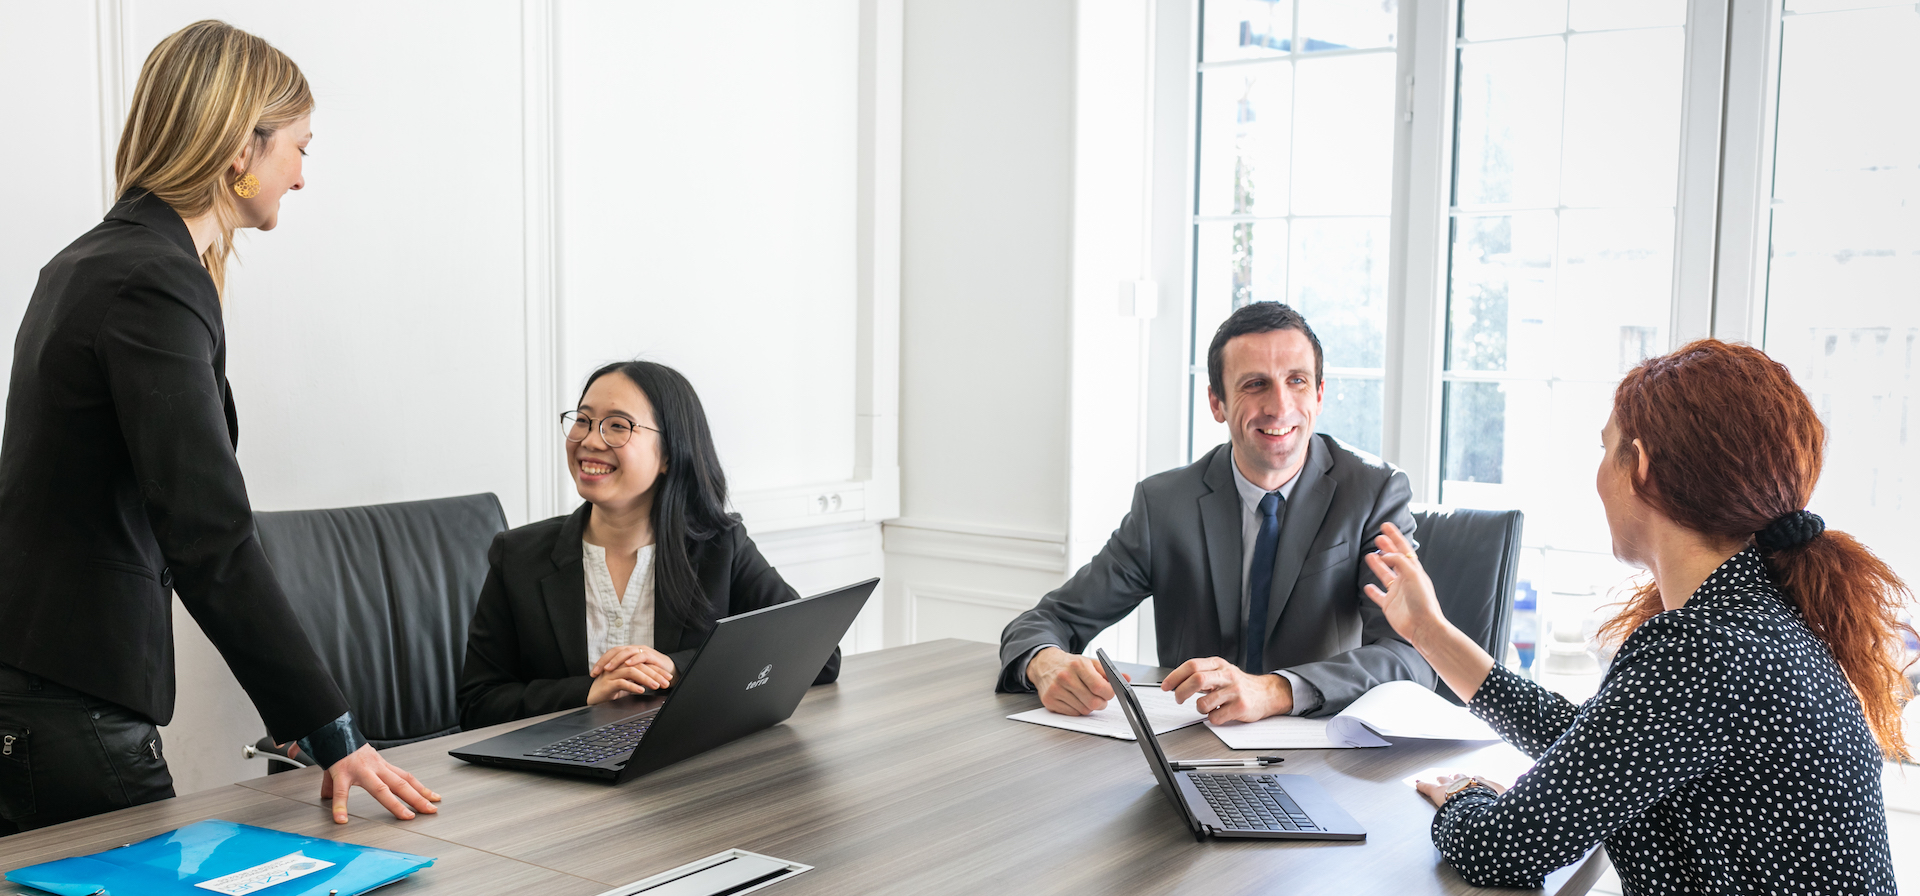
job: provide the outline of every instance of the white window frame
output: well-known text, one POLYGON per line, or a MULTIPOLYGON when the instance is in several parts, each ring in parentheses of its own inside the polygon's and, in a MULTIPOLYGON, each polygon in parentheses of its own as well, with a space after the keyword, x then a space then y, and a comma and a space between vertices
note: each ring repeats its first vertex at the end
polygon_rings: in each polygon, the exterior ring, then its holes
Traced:
MULTIPOLYGON (((1763 335, 1770 195, 1782 0, 1688 0, 1669 349, 1704 336, 1757 343, 1763 335)), ((1408 473, 1416 502, 1438 501, 1450 244, 1450 218, 1458 0, 1402 0, 1397 75, 1395 153, 1383 398, 1382 455, 1408 473)), ((1153 258, 1168 308, 1153 325, 1153 384, 1149 400, 1149 472, 1185 461, 1192 379, 1206 376, 1193 328, 1193 237, 1199 0, 1158 0, 1161 47, 1156 65, 1156 144, 1183 150, 1155 155, 1153 258), (1168 47, 1184 35, 1184 47, 1168 47)))

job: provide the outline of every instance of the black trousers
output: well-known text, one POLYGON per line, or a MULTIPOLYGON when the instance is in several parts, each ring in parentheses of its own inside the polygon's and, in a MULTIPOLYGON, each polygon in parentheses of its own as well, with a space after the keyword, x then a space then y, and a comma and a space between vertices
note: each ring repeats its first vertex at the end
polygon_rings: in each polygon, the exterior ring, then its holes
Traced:
POLYGON ((173 797, 173 782, 164 759, 158 731, 152 721, 128 709, 0 664, 0 836, 173 797))

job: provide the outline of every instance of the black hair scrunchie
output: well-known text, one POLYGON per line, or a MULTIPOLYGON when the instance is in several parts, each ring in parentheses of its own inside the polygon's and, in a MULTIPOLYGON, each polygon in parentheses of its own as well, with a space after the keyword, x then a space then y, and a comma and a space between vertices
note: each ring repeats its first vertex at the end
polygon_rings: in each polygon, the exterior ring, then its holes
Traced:
POLYGON ((1756 534, 1756 545, 1763 551, 1773 551, 1796 547, 1809 542, 1824 532, 1825 524, 1821 517, 1809 511, 1802 509, 1782 515, 1756 534))

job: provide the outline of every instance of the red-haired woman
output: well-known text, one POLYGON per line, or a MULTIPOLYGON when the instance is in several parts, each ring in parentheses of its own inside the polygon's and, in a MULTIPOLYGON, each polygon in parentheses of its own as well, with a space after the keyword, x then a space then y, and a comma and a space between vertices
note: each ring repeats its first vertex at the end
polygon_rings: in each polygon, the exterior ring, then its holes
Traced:
POLYGON ((1881 786, 1881 756, 1906 756, 1898 715, 1911 690, 1895 661, 1905 585, 1869 550, 1804 509, 1820 472, 1825 429, 1786 369, 1752 347, 1705 339, 1638 366, 1618 386, 1596 479, 1617 558, 1650 571, 1651 579, 1603 631, 1624 641, 1596 697, 1578 706, 1505 669, 1445 619, 1412 547, 1390 527, 1368 561, 1388 589, 1367 589, 1393 624, 1476 713, 1537 763, 1508 790, 1477 778, 1454 777, 1418 785, 1438 808, 1433 824, 1434 843, 1466 880, 1477 885, 1540 886, 1545 875, 1603 841, 1628 893, 1894 893, 1881 786))

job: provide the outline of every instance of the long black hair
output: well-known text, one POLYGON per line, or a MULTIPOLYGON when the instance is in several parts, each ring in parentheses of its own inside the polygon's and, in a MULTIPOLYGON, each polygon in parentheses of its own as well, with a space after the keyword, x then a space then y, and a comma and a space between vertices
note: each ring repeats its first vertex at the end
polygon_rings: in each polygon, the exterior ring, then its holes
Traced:
POLYGON ((727 487, 702 404, 690 382, 676 370, 655 362, 637 360, 610 363, 592 372, 582 389, 581 401, 595 380, 617 372, 633 382, 652 404, 665 466, 656 486, 650 515, 654 538, 654 588, 656 604, 675 617, 697 626, 711 606, 699 583, 690 558, 694 546, 729 530, 739 522, 726 512, 727 487))

